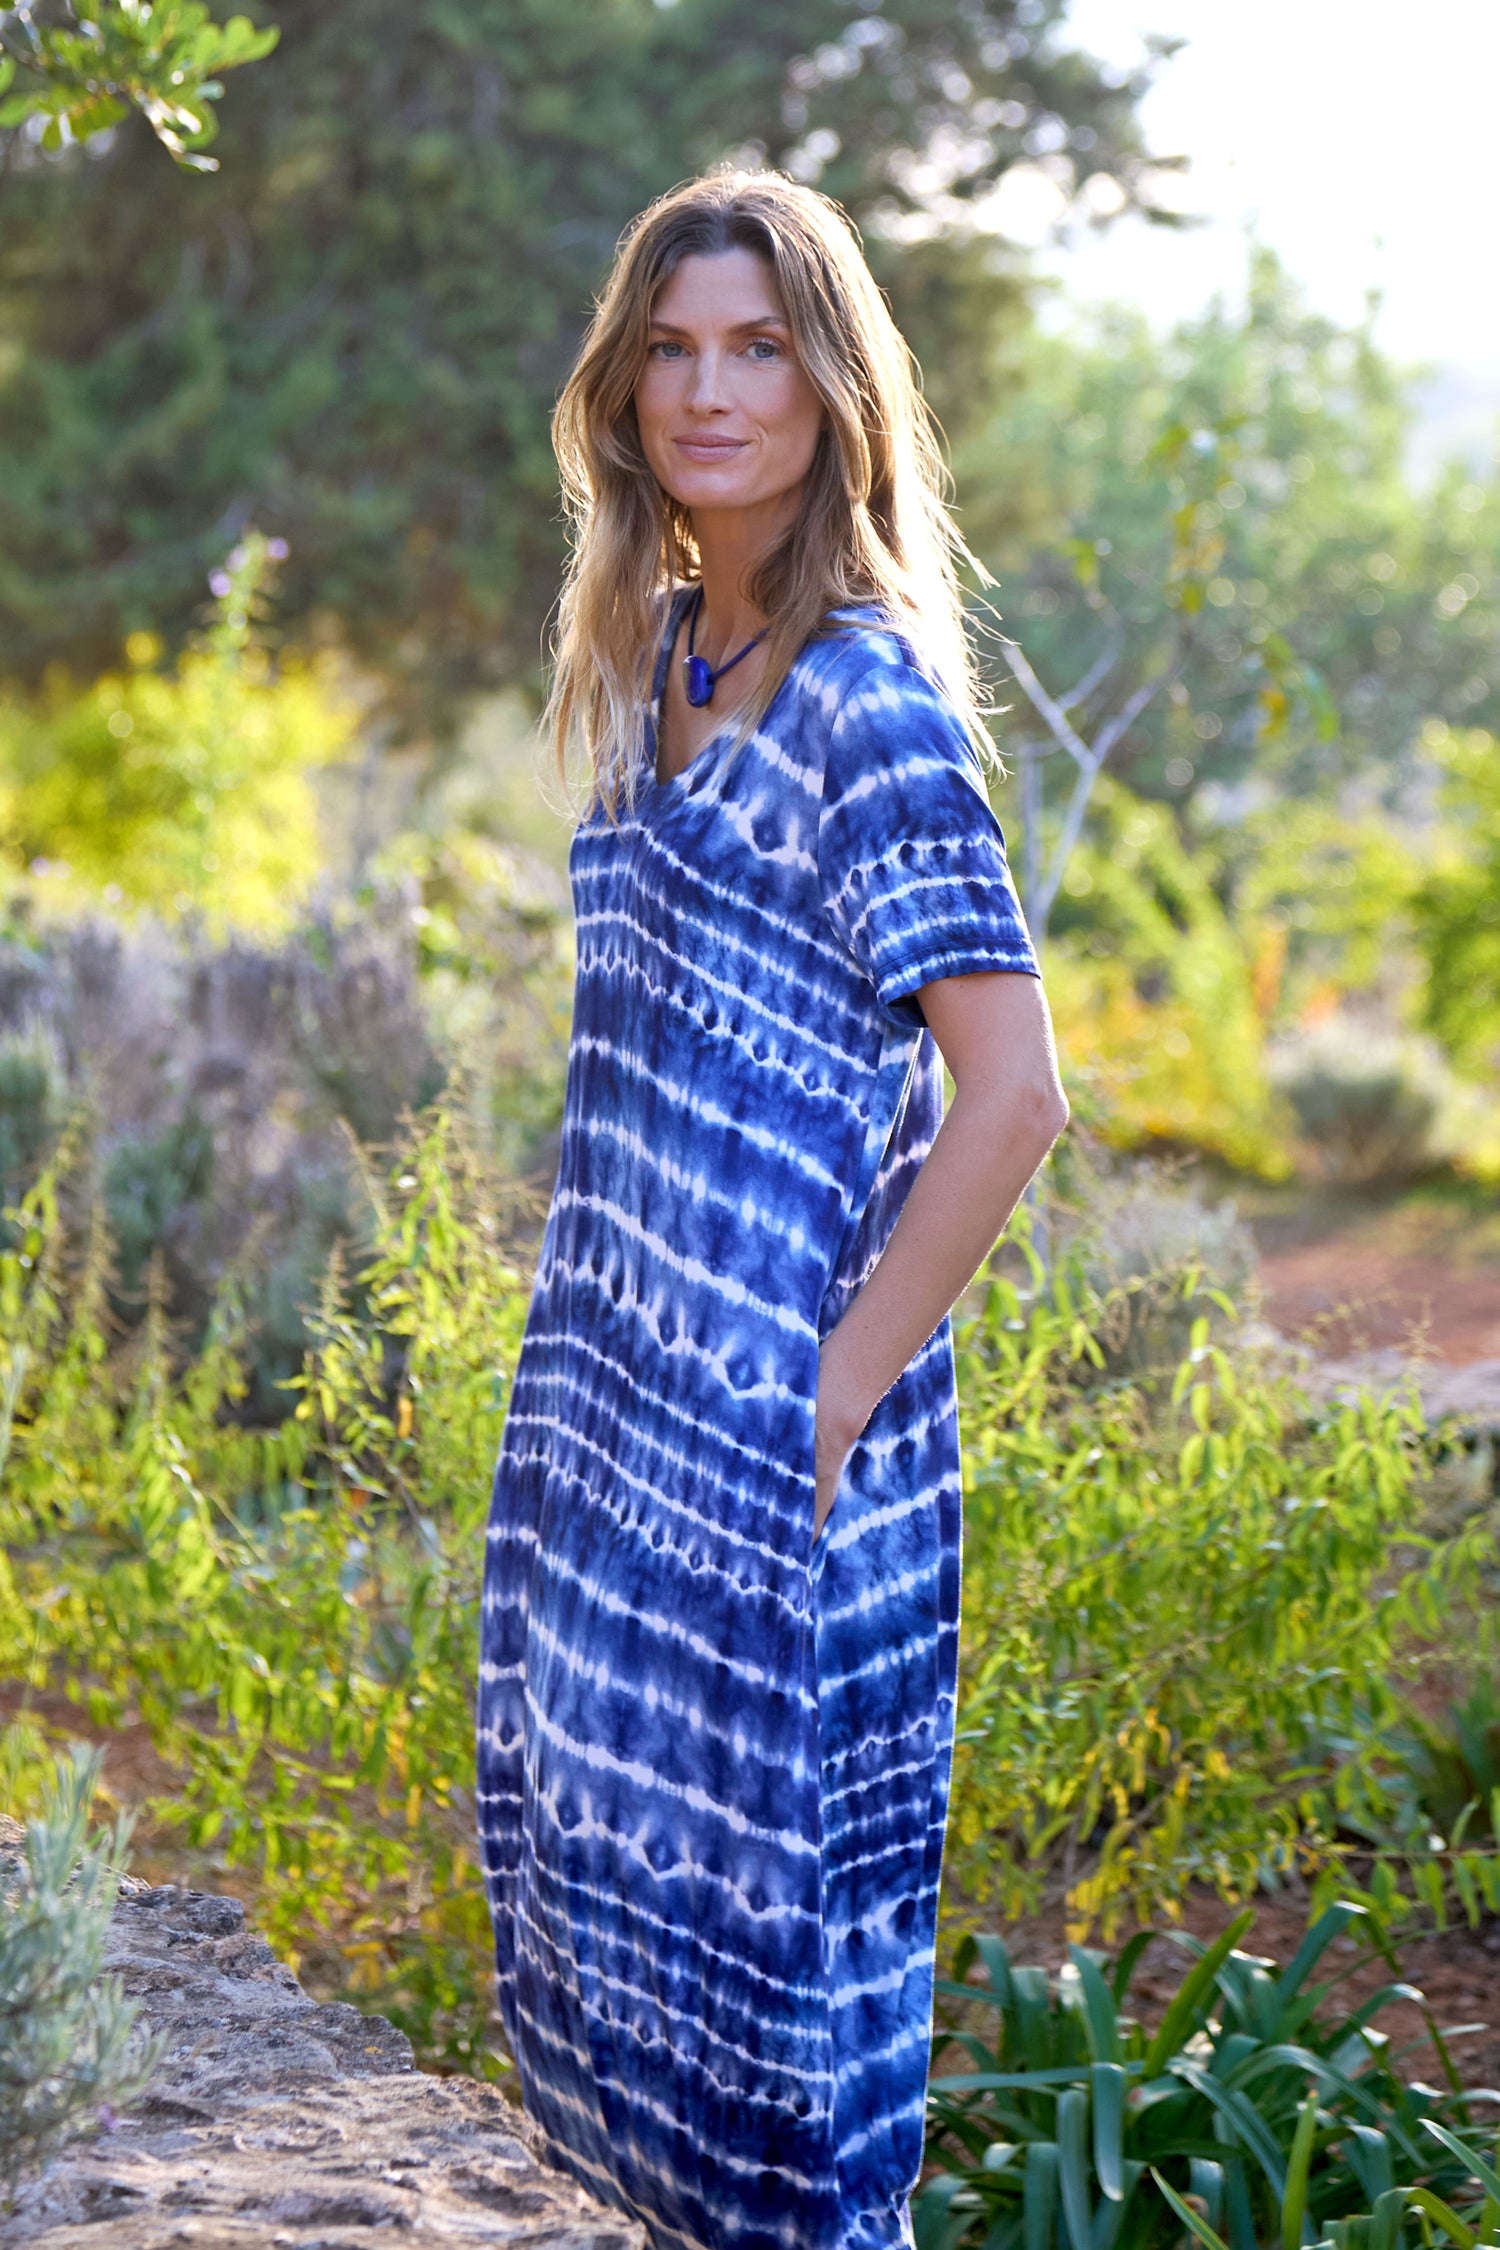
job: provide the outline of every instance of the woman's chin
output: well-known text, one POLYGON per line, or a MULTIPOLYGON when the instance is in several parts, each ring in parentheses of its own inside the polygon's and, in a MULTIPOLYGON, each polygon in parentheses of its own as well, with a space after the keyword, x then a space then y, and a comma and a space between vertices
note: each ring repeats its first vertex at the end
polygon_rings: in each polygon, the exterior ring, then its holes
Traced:
POLYGON ((741 513, 770 519, 773 532, 782 514, 790 521, 795 517, 799 485, 784 489, 760 481, 732 480, 720 474, 693 478, 677 477, 672 495, 679 505, 695 516, 719 513, 741 513))
POLYGON ((726 469, 703 465, 691 469, 677 468, 667 489, 678 504, 691 511, 752 508, 761 497, 751 481, 726 469))

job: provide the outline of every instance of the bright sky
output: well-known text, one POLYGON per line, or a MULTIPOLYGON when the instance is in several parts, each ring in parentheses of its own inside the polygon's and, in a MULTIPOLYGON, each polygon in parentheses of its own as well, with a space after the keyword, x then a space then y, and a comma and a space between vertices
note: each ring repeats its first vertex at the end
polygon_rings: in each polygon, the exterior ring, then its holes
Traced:
POLYGON ((1106 60, 1135 61, 1146 31, 1182 37, 1188 42, 1163 69, 1143 111, 1148 146, 1191 158, 1180 200, 1211 223, 1173 234, 1130 220, 1043 258, 1075 297, 1132 299, 1158 324, 1192 312, 1219 290, 1239 293, 1248 226, 1279 252, 1319 308, 1343 320, 1358 316, 1371 286, 1384 291, 1377 336, 1399 359, 1433 363, 1439 371, 1426 391, 1423 454, 1449 443, 1482 447, 1500 415, 1500 184, 1497 180, 1495 106, 1500 87, 1500 0, 1309 0, 1075 0, 1067 21, 1072 37, 1106 60))

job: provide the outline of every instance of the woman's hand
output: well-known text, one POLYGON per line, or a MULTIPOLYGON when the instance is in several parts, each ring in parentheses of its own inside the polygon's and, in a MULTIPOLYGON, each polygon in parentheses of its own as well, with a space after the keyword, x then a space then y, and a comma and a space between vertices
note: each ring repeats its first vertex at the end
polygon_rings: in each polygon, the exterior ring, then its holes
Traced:
POLYGON ((837 1348, 830 1350, 831 1337, 820 1352, 815 1422, 815 1492, 814 1543, 820 1535, 832 1508, 846 1461, 869 1416, 870 1404, 861 1402, 841 1370, 837 1348))

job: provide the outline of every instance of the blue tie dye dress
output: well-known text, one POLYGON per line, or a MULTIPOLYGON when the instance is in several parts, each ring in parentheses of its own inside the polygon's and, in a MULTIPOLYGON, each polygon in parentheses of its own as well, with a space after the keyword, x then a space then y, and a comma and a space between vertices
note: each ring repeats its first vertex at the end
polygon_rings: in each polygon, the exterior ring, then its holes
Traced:
POLYGON ((814 1545, 814 1419, 818 1347, 879 1255, 942 1115, 941 1062, 913 991, 954 972, 1037 970, 979 768, 952 710, 905 643, 858 612, 806 646, 747 744, 719 734, 672 780, 655 781, 655 726, 680 595, 661 644, 634 808, 613 827, 595 810, 578 825, 570 855, 579 957, 560 1163, 500 1450, 486 1554, 478 1725, 478 1802, 503 2018, 525 2099, 559 2163, 665 2245, 703 2250, 866 2250, 910 2240, 907 2200, 920 2166, 939 1872, 953 1732, 962 1522, 953 1356, 945 1320, 872 1413, 814 1545))

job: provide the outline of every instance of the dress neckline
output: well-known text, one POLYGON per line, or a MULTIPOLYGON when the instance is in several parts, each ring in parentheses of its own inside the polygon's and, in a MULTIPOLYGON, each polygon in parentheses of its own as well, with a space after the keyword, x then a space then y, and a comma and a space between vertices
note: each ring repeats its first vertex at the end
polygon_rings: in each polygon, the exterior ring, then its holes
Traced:
MULTIPOLYGON (((671 656, 687 606, 696 589, 690 582, 673 588, 654 665, 644 733, 644 766, 647 801, 664 799, 683 786, 702 768, 716 763, 724 743, 734 737, 738 727, 738 709, 705 741, 681 769, 663 779, 657 775, 661 710, 671 656)), ((859 624, 876 614, 871 605, 851 605, 829 613, 829 619, 840 625, 859 624)), ((799 651, 776 690, 760 723, 764 725, 789 687, 802 659, 799 651)))
POLYGON ((656 792, 669 792, 688 777, 710 753, 716 753, 723 739, 733 731, 735 721, 733 717, 709 735, 683 767, 664 778, 658 775, 660 720, 671 654, 676 644, 684 614, 695 590, 689 583, 673 588, 654 669, 646 735, 647 772, 650 788, 656 792))

